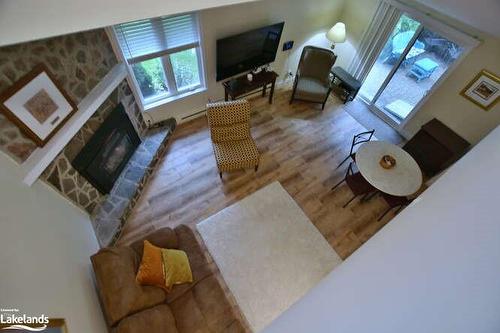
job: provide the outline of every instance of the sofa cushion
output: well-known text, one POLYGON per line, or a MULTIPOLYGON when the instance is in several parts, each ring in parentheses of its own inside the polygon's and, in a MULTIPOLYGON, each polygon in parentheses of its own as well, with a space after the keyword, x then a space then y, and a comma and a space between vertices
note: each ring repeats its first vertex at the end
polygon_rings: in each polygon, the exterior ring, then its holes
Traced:
POLYGON ((178 333, 174 317, 171 310, 168 305, 164 304, 139 312, 124 319, 118 324, 117 329, 113 332, 118 333, 138 333, 142 332, 153 333, 178 333))
POLYGON ((169 305, 175 318, 177 328, 179 333, 202 333, 209 332, 205 319, 195 299, 191 290, 188 290, 169 305))
POLYGON ((149 286, 142 286, 136 283, 136 274, 139 262, 137 254, 129 247, 114 247, 102 249, 90 258, 92 262, 95 274, 96 282, 104 312, 109 326, 113 326, 120 320, 128 315, 154 306, 163 303, 166 298, 165 293, 161 288, 149 286))
POLYGON ((173 286, 187 283, 190 284, 193 282, 193 278, 192 273, 187 255, 184 251, 180 250, 172 249, 161 249, 162 258, 163 258, 164 281, 168 292, 170 292, 173 286))
POLYGON ((139 268, 136 276, 136 280, 138 284, 145 285, 155 286, 165 288, 165 276, 164 272, 163 261, 162 248, 157 247, 150 243, 150 242, 145 239, 143 249, 143 254, 139 268))
POLYGON ((180 225, 174 229, 177 236, 179 249, 185 251, 188 257, 193 279, 192 283, 173 286, 172 291, 167 294, 166 299, 167 303, 172 302, 187 291, 191 289, 195 284, 204 278, 212 274, 210 266, 194 233, 187 225, 180 225))
MULTIPOLYGON (((230 331, 239 332, 233 323, 237 320, 232 308, 215 276, 212 275, 200 281, 190 290, 185 293, 170 304, 173 313, 176 319, 177 327, 180 333, 185 333, 204 332, 208 331, 213 332, 223 332, 230 331)), ((241 327, 241 325, 235 325, 241 327)))
POLYGON ((135 242, 130 245, 131 248, 135 250, 140 258, 142 258, 143 252, 143 241, 146 240, 152 244, 156 246, 161 248, 178 249, 178 245, 177 236, 173 229, 166 227, 168 228, 163 228, 156 231, 152 233, 145 238, 135 242))

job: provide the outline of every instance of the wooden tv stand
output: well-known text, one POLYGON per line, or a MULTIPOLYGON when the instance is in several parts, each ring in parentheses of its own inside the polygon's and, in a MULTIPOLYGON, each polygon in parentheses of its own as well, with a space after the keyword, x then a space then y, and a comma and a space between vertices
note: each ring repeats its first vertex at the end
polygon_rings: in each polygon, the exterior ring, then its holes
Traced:
POLYGON ((253 75, 253 81, 248 81, 246 74, 232 79, 222 83, 224 87, 225 91, 225 101, 229 101, 229 96, 233 100, 239 98, 244 97, 257 92, 256 90, 262 89, 262 98, 266 95, 267 86, 270 85, 269 104, 272 104, 273 97, 276 79, 279 75, 273 71, 262 71, 253 75))

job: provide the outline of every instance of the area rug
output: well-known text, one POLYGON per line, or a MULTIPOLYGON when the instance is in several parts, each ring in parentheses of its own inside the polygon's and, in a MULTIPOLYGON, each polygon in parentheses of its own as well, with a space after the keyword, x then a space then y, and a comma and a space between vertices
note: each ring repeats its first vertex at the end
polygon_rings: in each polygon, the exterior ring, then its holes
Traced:
POLYGON ((258 333, 314 286, 326 275, 342 262, 340 258, 280 183, 274 182, 240 201, 199 223, 197 228, 222 275, 253 331, 258 333))

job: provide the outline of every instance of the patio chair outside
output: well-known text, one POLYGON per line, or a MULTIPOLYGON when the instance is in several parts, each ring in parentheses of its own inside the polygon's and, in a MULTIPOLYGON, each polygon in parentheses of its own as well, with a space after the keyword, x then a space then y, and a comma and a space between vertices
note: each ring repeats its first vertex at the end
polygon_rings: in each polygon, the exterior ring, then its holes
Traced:
MULTIPOLYGON (((399 33, 393 37, 392 42, 392 51, 389 57, 384 61, 388 63, 393 63, 400 58, 406 48, 413 37, 415 33, 414 31, 408 31, 399 33)), ((417 40, 414 45, 408 53, 404 61, 403 65, 407 65, 412 59, 425 52, 425 44, 422 42, 417 40)))

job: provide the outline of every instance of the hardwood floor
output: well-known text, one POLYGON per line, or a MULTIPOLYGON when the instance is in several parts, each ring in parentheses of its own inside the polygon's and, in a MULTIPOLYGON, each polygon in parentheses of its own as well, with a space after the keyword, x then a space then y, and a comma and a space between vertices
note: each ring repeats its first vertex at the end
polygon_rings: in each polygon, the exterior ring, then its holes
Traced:
POLYGON ((340 256, 344 259, 363 244, 393 217, 391 212, 379 223, 376 218, 387 208, 381 198, 376 197, 366 203, 360 203, 358 198, 345 209, 341 207, 350 197, 351 193, 344 184, 332 192, 330 188, 344 176, 347 164, 335 171, 335 166, 347 156, 353 135, 365 129, 346 112, 338 99, 330 97, 324 111, 317 105, 298 101, 289 106, 290 91, 277 89, 272 106, 267 103, 267 99, 258 97, 250 100, 252 104, 252 134, 261 153, 259 171, 249 170, 223 174, 223 181, 220 180, 213 154, 205 117, 198 118, 178 126, 174 134, 169 150, 151 180, 126 225, 119 243, 123 244, 131 242, 154 230, 167 226, 173 227, 182 223, 194 228, 197 223, 268 184, 278 180, 299 205, 340 256))

